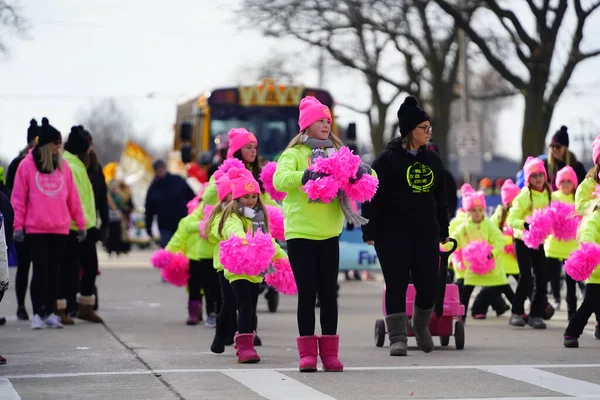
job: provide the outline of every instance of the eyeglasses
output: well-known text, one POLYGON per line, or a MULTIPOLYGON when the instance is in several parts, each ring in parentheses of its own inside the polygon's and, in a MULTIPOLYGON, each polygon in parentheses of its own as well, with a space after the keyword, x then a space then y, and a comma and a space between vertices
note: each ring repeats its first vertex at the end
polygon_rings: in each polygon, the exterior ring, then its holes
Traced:
POLYGON ((423 129, 425 133, 429 133, 432 132, 432 126, 430 125, 428 126, 417 126, 417 128, 423 129))

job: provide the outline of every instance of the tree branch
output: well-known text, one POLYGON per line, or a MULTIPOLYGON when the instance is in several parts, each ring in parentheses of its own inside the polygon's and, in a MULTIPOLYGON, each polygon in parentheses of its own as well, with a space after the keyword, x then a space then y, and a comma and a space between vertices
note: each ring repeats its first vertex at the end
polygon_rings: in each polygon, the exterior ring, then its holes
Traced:
MULTIPOLYGON (((537 42, 529 36, 516 16, 512 11, 501 8, 496 0, 484 0, 487 4, 491 11, 495 13, 499 20, 508 19, 514 27, 521 41, 533 52, 537 46, 537 42)), ((503 24, 508 32, 511 33, 510 29, 503 23, 503 24)))
POLYGON ((493 54, 490 48, 484 39, 477 33, 474 30, 461 14, 462 13, 446 0, 434 0, 439 6, 455 20, 459 28, 463 29, 470 38, 479 48, 490 64, 508 81, 516 88, 523 91, 526 88, 527 84, 523 79, 509 71, 504 62, 493 54))
POLYGON ((336 106, 340 106, 348 109, 355 112, 362 114, 369 115, 370 113, 370 109, 360 109, 351 105, 344 103, 336 103, 336 106))

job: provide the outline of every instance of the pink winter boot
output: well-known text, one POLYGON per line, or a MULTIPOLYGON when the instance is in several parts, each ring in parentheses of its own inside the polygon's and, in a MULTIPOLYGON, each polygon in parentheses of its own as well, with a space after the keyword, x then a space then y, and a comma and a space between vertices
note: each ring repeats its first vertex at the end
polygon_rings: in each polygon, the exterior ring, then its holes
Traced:
POLYGON ((298 351, 300 359, 299 364, 299 372, 317 372, 317 356, 318 352, 317 345, 317 336, 313 335, 311 336, 301 336, 297 337, 297 343, 298 351))
POLYGON ((318 338, 319 352, 320 356, 323 366, 324 371, 333 372, 343 372, 343 365, 338 357, 339 349, 339 335, 323 335, 318 338))
POLYGON ((202 305, 200 301, 189 301, 188 304, 188 318, 185 323, 189 326, 193 326, 197 325, 200 321, 201 319, 200 315, 202 314, 202 305))
POLYGON ((234 339, 235 343, 235 348, 237 349, 236 354, 238 357, 238 363, 256 363, 260 362, 260 358, 255 349, 253 344, 255 333, 243 333, 241 334, 236 332, 234 339))

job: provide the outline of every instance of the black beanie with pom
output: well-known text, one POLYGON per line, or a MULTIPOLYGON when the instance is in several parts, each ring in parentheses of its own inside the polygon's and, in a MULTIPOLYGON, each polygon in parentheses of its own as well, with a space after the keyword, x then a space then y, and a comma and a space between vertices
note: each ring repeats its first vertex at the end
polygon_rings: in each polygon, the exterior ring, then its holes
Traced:
POLYGON ((430 121, 429 115, 422 109, 418 106, 418 102, 416 98, 412 96, 407 96, 400 107, 397 114, 399 122, 399 128, 401 136, 405 137, 420 124, 425 121, 430 121))
POLYGON ((62 142, 61 134, 59 131, 49 124, 49 121, 45 116, 42 120, 42 124, 39 130, 38 137, 38 141, 37 145, 40 147, 52 142, 62 142))
POLYGON ((88 139, 84 134, 84 130, 82 126, 73 126, 70 133, 66 143, 65 142, 64 149, 67 151, 75 155, 86 153, 90 147, 90 143, 88 139))
POLYGON ((36 120, 33 118, 30 122, 30 126, 28 127, 27 134, 27 143, 31 143, 35 138, 39 136, 39 126, 36 120))
POLYGON ((568 130, 566 126, 561 126, 561 128, 553 135, 552 139, 551 144, 560 144, 566 147, 569 147, 569 139, 568 130))

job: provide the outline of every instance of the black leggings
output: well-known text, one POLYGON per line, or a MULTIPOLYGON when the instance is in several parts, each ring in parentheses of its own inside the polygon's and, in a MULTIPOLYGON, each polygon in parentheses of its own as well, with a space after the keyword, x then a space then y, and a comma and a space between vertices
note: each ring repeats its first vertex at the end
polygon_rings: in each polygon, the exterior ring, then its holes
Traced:
POLYGON ((81 278, 79 288, 80 294, 83 296, 91 296, 94 294, 94 290, 98 273, 98 267, 99 265, 97 251, 96 240, 99 233, 96 228, 88 230, 88 235, 84 241, 79 244, 78 259, 78 272, 77 277, 81 272, 81 278))
POLYGON ((543 245, 534 250, 527 247, 523 241, 516 238, 514 242, 516 255, 520 271, 520 276, 517 287, 512 306, 512 314, 524 315, 524 304, 526 299, 530 296, 532 297, 530 316, 536 318, 541 318, 547 305, 546 290, 547 285, 546 260, 543 245))
POLYGON ((243 279, 240 279, 230 282, 237 302, 238 314, 238 333, 252 333, 255 329, 255 320, 257 299, 259 294, 259 284, 243 279))
POLYGON ((550 284, 551 290, 555 301, 560 303, 561 299, 561 275, 562 271, 563 261, 555 258, 548 257, 546 260, 548 280, 550 284))
POLYGON ((387 315, 406 312, 406 294, 410 277, 416 290, 415 306, 424 310, 431 309, 434 305, 438 280, 439 258, 439 238, 437 233, 428 235, 399 232, 395 232, 375 241, 375 249, 380 262, 386 285, 385 298, 387 315))
POLYGON ((236 298, 231 285, 228 280, 224 276, 224 271, 217 272, 221 296, 221 305, 217 321, 217 326, 215 335, 223 339, 227 338, 231 334, 237 330, 237 309, 236 298))
MULTIPOLYGON (((490 306, 498 313, 505 312, 506 303, 502 295, 502 291, 495 290, 494 287, 483 287, 476 297, 472 306, 472 315, 481 314, 487 314, 488 309, 490 306)), ((515 294, 509 284, 509 295, 507 295, 507 299, 512 302, 515 294)), ((507 277, 513 276, 518 283, 519 274, 507 274, 507 277)))
POLYGON ((337 292, 337 283, 339 268, 339 236, 324 240, 294 239, 287 240, 287 248, 290 262, 298 290, 297 324, 300 336, 311 336, 315 334, 315 309, 317 294, 320 302, 320 320, 322 335, 337 335, 338 315, 337 292))
POLYGON ((221 297, 219 285, 219 279, 216 271, 213 266, 213 259, 202 259, 200 260, 190 260, 189 277, 188 281, 189 301, 201 301, 201 290, 204 289, 204 294, 206 298, 206 308, 207 316, 221 309, 221 297))
POLYGON ((23 308, 25 305, 25 301, 28 285, 29 287, 29 275, 31 260, 31 256, 28 247, 28 239, 22 242, 15 242, 17 257, 17 264, 18 264, 15 281, 15 288, 18 306, 23 308))
POLYGON ((56 308, 56 303, 59 285, 61 261, 64 255, 64 249, 67 235, 45 234, 27 234, 26 238, 30 251, 33 268, 33 272, 30 291, 34 314, 44 317, 54 313, 56 308))
MULTIPOLYGON (((509 284, 504 285, 491 287, 485 287, 486 291, 483 296, 484 296, 483 301, 487 302, 491 302, 495 299, 497 295, 503 294, 507 297, 510 302, 512 302, 514 298, 514 294, 509 284)), ((461 304, 463 304, 465 308, 465 312, 463 317, 466 319, 470 298, 475 287, 470 285, 464 285, 461 294, 461 304)), ((487 306, 486 309, 487 312, 487 306)))
POLYGON ((584 299, 582 304, 580 307, 571 318, 568 327, 563 335, 575 338, 579 338, 586 326, 590 317, 593 313, 600 314, 600 284, 587 284, 586 287, 584 299))

